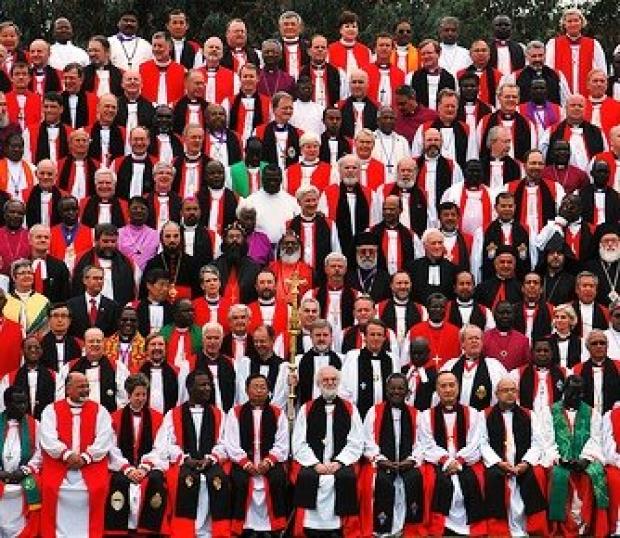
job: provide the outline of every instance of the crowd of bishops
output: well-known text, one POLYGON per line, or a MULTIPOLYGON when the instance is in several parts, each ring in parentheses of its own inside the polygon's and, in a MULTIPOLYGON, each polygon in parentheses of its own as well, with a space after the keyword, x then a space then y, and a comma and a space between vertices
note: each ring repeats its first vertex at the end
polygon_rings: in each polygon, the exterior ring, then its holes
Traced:
POLYGON ((459 18, 445 15, 426 37, 414 35, 406 18, 362 43, 358 14, 343 10, 338 21, 339 40, 307 34, 297 12, 282 12, 274 36, 249 45, 247 21, 231 18, 219 36, 190 40, 193 24, 182 9, 172 9, 152 36, 140 36, 139 12, 123 11, 113 36, 92 35, 83 49, 74 43, 72 21, 60 17, 51 23, 52 43, 40 37, 26 44, 15 22, 0 21, 0 536, 95 538, 106 536, 357 538, 428 536, 604 536, 620 534, 620 46, 606 51, 587 31, 587 20, 578 8, 564 10, 555 38, 520 43, 508 15, 496 15, 467 48, 459 39, 459 18))

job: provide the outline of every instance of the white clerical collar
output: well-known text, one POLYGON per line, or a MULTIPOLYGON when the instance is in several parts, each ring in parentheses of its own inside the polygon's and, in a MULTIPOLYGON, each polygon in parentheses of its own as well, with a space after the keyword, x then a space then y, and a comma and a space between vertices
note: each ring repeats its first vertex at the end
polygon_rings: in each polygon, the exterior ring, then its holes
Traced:
POLYGON ((428 322, 430 326, 431 327, 437 329, 437 328, 441 328, 443 325, 443 321, 436 323, 429 319, 428 322))

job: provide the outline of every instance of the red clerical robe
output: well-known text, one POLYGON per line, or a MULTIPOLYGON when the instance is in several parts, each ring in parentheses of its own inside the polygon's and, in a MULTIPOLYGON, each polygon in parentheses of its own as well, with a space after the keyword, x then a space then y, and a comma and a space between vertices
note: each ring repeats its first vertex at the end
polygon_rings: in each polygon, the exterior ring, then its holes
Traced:
POLYGON ((286 170, 286 191, 294 197, 297 190, 303 184, 310 184, 315 186, 321 193, 328 186, 330 181, 331 167, 328 163, 323 162, 319 162, 312 165, 300 163, 292 163, 286 170))
MULTIPOLYGON (((446 361, 459 356, 461 352, 459 340, 459 328, 452 324, 444 321, 440 327, 433 327, 429 321, 424 321, 414 325, 409 331, 404 342, 411 342, 417 337, 422 337, 426 338, 429 344, 429 359, 426 366, 440 369, 446 361)), ((404 344, 401 356, 401 364, 409 364, 409 346, 404 344)))
POLYGON ((18 95, 14 90, 6 94, 7 111, 10 122, 17 123, 23 128, 29 125, 38 123, 42 120, 41 97, 34 92, 27 91, 23 94, 26 99, 22 107, 18 95))
POLYGON ((362 43, 356 42, 351 46, 347 46, 341 41, 332 42, 328 47, 328 56, 330 64, 347 72, 349 72, 353 66, 349 62, 350 58, 348 52, 351 51, 358 68, 365 70, 371 61, 371 51, 362 43))
POLYGON ((93 234, 90 228, 81 224, 76 224, 75 230, 72 234, 72 242, 68 245, 63 232, 63 224, 59 224, 51 228, 50 255, 65 262, 70 271, 72 271, 77 260, 87 251, 93 247, 93 234))
POLYGON ((30 250, 28 235, 28 230, 21 228, 15 232, 5 227, 0 227, 0 273, 9 274, 12 262, 22 258, 29 258, 30 250))
POLYGON ((0 377, 19 368, 22 356, 21 348, 23 335, 21 325, 18 323, 8 319, 0 314, 0 341, 3 347, 2 358, 0 362, 0 377))
POLYGON ((302 297, 308 290, 313 289, 313 273, 312 269, 308 264, 301 260, 295 263, 286 263, 281 260, 275 260, 270 263, 269 269, 273 271, 276 276, 276 302, 281 302, 289 304, 290 298, 287 281, 295 274, 304 281, 299 288, 299 296, 302 297))
MULTIPOLYGON (((89 451, 100 436, 108 435, 112 432, 97 431, 98 413, 108 413, 102 406, 88 399, 81 407, 79 422, 79 453, 87 462, 80 470, 87 489, 89 516, 89 536, 103 536, 104 524, 104 504, 101 500, 106 498, 108 485, 107 458, 104 457, 95 461, 89 451)), ((73 412, 68 400, 61 400, 48 407, 42 416, 43 421, 48 413, 53 414, 56 421, 57 439, 68 448, 58 454, 47 452, 45 443, 43 443, 43 461, 41 475, 42 492, 41 533, 42 538, 52 538, 56 536, 56 524, 58 504, 61 486, 68 472, 68 467, 62 457, 68 452, 72 452, 73 440, 73 412)), ((108 415, 107 421, 111 422, 108 415)))
POLYGON ((141 64, 139 70, 142 77, 143 84, 142 89, 142 96, 153 103, 158 103, 158 97, 160 73, 165 73, 166 84, 166 103, 171 105, 179 100, 184 95, 184 82, 185 68, 180 64, 173 61, 168 66, 161 68, 155 63, 154 59, 141 64))

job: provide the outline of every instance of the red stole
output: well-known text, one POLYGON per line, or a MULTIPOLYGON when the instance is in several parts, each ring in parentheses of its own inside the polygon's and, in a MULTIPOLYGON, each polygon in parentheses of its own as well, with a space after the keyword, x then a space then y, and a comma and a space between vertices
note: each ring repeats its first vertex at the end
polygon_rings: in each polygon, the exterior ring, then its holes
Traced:
POLYGON ((25 91, 26 101, 23 109, 19 108, 16 91, 6 93, 7 110, 9 121, 20 124, 24 128, 29 125, 40 123, 42 119, 41 97, 36 93, 29 91, 25 91))
MULTIPOLYGON (((366 68, 369 78, 368 96, 376 103, 382 103, 380 91, 381 87, 381 70, 377 64, 371 64, 366 68)), ((393 104, 395 101, 395 90, 399 87, 404 84, 405 78, 405 73, 399 69, 392 63, 388 68, 389 73, 388 74, 390 81, 390 90, 391 94, 389 102, 393 104)))
MULTIPOLYGON (((75 263, 80 258, 82 254, 93 247, 93 239, 91 229, 83 225, 78 223, 76 232, 72 243, 75 254, 75 263)), ((50 244, 50 250, 49 254, 54 257, 65 261, 66 251, 68 247, 66 243, 62 230, 62 224, 51 227, 50 244)))
MULTIPOLYGON (((169 104, 175 103, 184 96, 184 81, 185 69, 179 64, 173 61, 165 68, 166 90, 166 99, 169 104)), ((159 84, 160 68, 156 65, 154 60, 150 60, 140 65, 139 71, 142 76, 143 80, 142 96, 153 103, 157 102, 159 84)))
POLYGON ((222 296, 233 305, 240 303, 240 288, 238 280, 237 270, 233 265, 230 269, 227 282, 222 296))
POLYGON ((352 47, 347 47, 340 41, 332 42, 328 47, 328 59, 330 64, 345 71, 347 71, 348 50, 352 50, 358 69, 366 69, 370 62, 371 58, 370 50, 364 45, 356 41, 352 47))
POLYGON ((577 260, 581 259, 580 258, 580 245, 581 231, 579 230, 574 235, 571 231, 568 225, 565 230, 565 240, 567 244, 573 252, 577 260))
MULTIPOLYGON (((8 162, 8 158, 0 159, 0 189, 8 193, 13 199, 15 196, 15 192, 11 192, 11 186, 9 181, 8 162)), ((22 190, 22 195, 24 195, 26 190, 31 190, 35 183, 37 183, 32 170, 23 159, 20 162, 26 182, 26 189, 22 190)))
MULTIPOLYGON (((218 66, 215 72, 215 103, 220 104, 226 99, 232 102, 235 92, 235 80, 233 71, 223 66, 218 66)), ((205 67, 201 67, 199 70, 203 72, 205 79, 205 89, 210 77, 208 76, 209 70, 205 67)))
MULTIPOLYGON (((66 463, 61 459, 52 458, 43 450, 43 462, 41 476, 41 481, 43 489, 43 497, 41 519, 41 535, 46 538, 53 538, 56 534, 56 524, 58 497, 61 484, 68 470, 66 463)), ((99 501, 107 496, 108 481, 107 464, 107 457, 97 462, 93 461, 80 469, 88 491, 89 515, 89 536, 95 537, 103 535, 104 511, 104 504, 99 501)), ((80 415, 80 453, 86 452, 88 447, 93 444, 96 437, 96 421, 100 405, 88 399, 82 407, 80 415)), ((73 415, 66 399, 53 404, 56 415, 56 425, 59 440, 65 444, 71 452, 72 440, 72 427, 73 415)))
MULTIPOLYGON (((243 102, 243 97, 239 102, 236 125, 230 125, 230 128, 236 132, 239 137, 243 137, 246 128, 245 124, 246 118, 246 109, 243 102)), ((260 94, 258 97, 260 103, 262 119, 264 124, 268 123, 271 111, 271 104, 268 96, 260 94)), ((252 118, 254 119, 254 116, 258 112, 254 109, 252 118)), ((254 95, 249 97, 254 101, 254 95)), ((251 132, 254 129, 250 129, 251 132)))
POLYGON ((382 185, 385 184, 385 168, 383 163, 377 159, 374 158, 370 158, 366 170, 361 172, 360 184, 374 192, 382 185))
POLYGON ((381 238, 381 249, 385 258, 386 262, 388 266, 388 271, 392 260, 388 258, 390 241, 389 240, 390 232, 395 231, 396 233, 396 258, 395 263, 397 271, 400 271, 403 267, 402 238, 400 233, 398 229, 394 230, 386 228, 383 231, 381 238))
MULTIPOLYGON (((291 69, 291 53, 289 50, 289 45, 284 40, 282 44, 283 45, 282 49, 284 65, 284 71, 292 76, 291 69)), ((302 60, 303 54, 301 44, 299 40, 295 43, 290 43, 297 46, 296 59, 296 68, 295 72, 299 74, 301 71, 303 65, 302 60)))
MULTIPOLYGON (((425 158, 416 178, 416 183, 419 188, 424 194, 427 198, 426 173, 427 175, 427 162, 425 158)), ((445 163, 446 162, 450 171, 450 175, 449 182, 451 184, 453 179, 454 171, 454 161, 451 159, 445 159, 445 163)), ((436 169, 436 175, 435 179, 436 185, 436 196, 437 194, 437 187, 440 183, 440 180, 438 176, 439 171, 439 163, 436 169)), ((434 200, 429 202, 434 203, 434 200)))
POLYGON ((183 342, 184 358, 189 362, 190 370, 194 370, 196 358, 193 348, 191 334, 191 327, 185 332, 180 332, 176 327, 171 330, 169 341, 167 343, 167 362, 176 370, 178 370, 178 366, 174 363, 179 345, 179 341, 183 338, 183 342))
MULTIPOLYGON (((185 159, 178 159, 181 164, 181 179, 179 183, 179 189, 177 193, 183 200, 184 196, 187 170, 187 164, 185 159)), ((200 189, 202 181, 203 173, 203 159, 199 158, 197 161, 196 174, 197 184, 196 182, 197 189, 194 194, 197 194, 200 189)))
POLYGON ((23 335, 21 325, 2 316, 0 311, 0 339, 5 347, 3 353, 3 359, 0 365, 0 377, 10 372, 15 371, 19 368, 22 358, 21 348, 23 335))
MULTIPOLYGON (((481 185, 480 188, 482 191, 481 199, 483 215, 482 216, 482 222, 483 230, 486 230, 491 221, 491 217, 492 203, 487 189, 481 185)), ((464 183, 461 190, 461 195, 459 203, 461 217, 464 214, 465 209, 468 199, 467 190, 464 183)), ((462 218, 461 220, 461 226, 462 224, 462 218)))
MULTIPOLYGON (((566 35, 562 35, 555 38, 554 42, 555 52, 555 69, 565 75, 569 87, 572 92, 574 85, 572 62, 571 41, 566 35)), ((579 51, 578 93, 585 95, 587 94, 586 82, 588 73, 593 68, 594 50, 594 39, 588 37, 580 36, 579 51)))
MULTIPOLYGON (((274 304, 273 318, 271 324, 277 336, 287 331, 288 323, 288 303, 276 300, 274 304)), ((260 324, 267 324, 263 318, 260 302, 256 301, 248 305, 251 312, 250 325, 248 328, 248 332, 253 332, 260 324)))
MULTIPOLYGON (((331 167, 328 163, 319 161, 312 172, 309 183, 318 188, 321 193, 328 185, 330 181, 331 167)), ((287 168, 286 175, 287 192, 293 196, 295 196, 297 190, 302 184, 302 163, 294 163, 287 168)))

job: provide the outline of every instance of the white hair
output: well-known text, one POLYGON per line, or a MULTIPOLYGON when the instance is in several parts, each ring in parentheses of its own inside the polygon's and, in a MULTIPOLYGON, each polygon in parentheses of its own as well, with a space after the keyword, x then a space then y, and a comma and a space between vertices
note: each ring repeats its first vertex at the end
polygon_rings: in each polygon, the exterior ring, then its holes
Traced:
POLYGON ((219 332, 219 335, 223 337, 224 335, 224 330, 221 324, 217 322, 206 322, 202 327, 202 337, 203 335, 203 338, 207 331, 211 330, 215 330, 219 332))

